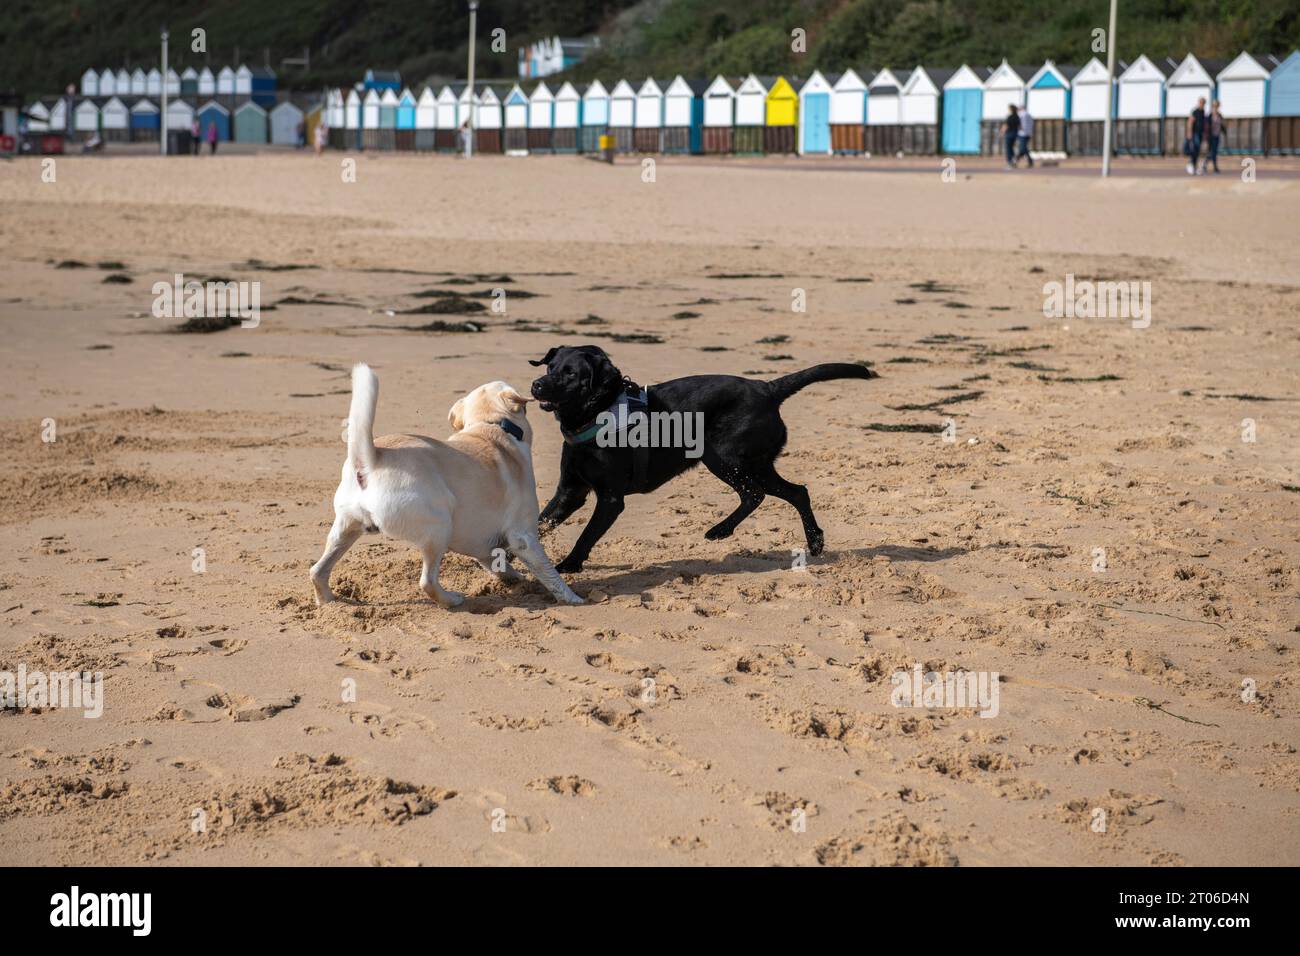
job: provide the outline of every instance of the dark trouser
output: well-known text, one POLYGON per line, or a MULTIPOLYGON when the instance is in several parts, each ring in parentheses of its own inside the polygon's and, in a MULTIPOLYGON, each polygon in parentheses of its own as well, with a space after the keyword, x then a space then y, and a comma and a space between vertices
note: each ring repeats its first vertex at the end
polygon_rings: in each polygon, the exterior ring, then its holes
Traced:
POLYGON ((1195 166, 1200 154, 1202 142, 1202 134, 1195 133, 1189 138, 1188 145, 1188 158, 1191 165, 1195 166))
POLYGON ((211 154, 215 155, 217 150, 218 140, 210 140, 210 146, 211 154))
POLYGON ((1030 167, 1033 167, 1033 159, 1029 152, 1030 140, 1030 136, 1018 135, 1018 148, 1017 159, 1021 157, 1026 158, 1030 167))
POLYGON ((1005 146, 1006 158, 1008 165, 1015 165, 1016 158, 1015 153, 1015 147, 1018 136, 1014 133, 1007 133, 1005 136, 1005 146))
POLYGON ((1206 157, 1204 167, 1208 169, 1212 163, 1215 173, 1219 172, 1217 158, 1221 136, 1210 135, 1208 138, 1208 144, 1206 157))

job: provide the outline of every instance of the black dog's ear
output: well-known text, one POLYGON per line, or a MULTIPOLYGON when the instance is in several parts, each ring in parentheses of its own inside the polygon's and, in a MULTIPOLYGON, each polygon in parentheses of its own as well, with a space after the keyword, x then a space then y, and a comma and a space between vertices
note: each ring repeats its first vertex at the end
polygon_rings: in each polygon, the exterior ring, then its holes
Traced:
POLYGON ((552 347, 542 359, 538 360, 529 360, 529 364, 535 366, 541 366, 548 365, 558 351, 558 347, 552 347))
POLYGON ((589 389, 596 385, 601 391, 622 385, 622 373, 614 366, 606 352, 595 347, 592 355, 591 378, 585 383, 589 389))

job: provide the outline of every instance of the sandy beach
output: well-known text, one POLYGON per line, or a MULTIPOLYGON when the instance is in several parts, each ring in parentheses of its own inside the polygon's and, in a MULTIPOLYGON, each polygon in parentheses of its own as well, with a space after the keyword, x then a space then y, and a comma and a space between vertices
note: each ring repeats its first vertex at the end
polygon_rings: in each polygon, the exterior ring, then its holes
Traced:
MULTIPOLYGON (((103 716, 47 706, 0 710, 0 864, 1237 865, 1300 864, 1300 278, 1297 164, 1260 161, 1257 178, 1180 176, 1177 157, 1107 181, 1051 169, 1009 176, 985 160, 957 161, 955 177, 905 170, 877 174, 825 164, 660 160, 649 183, 638 157, 607 166, 578 157, 313 156, 267 152, 251 156, 58 158, 56 182, 42 182, 39 158, 0 164, 3 488, 0 501, 0 670, 103 672, 103 716), (419 592, 419 555, 400 542, 365 536, 335 569, 336 604, 316 608, 307 576, 330 526, 352 363, 369 362, 382 384, 375 432, 447 436, 447 408, 475 385, 501 378, 524 390, 548 347, 600 343, 623 372, 644 385, 703 371, 771 378, 823 361, 869 361, 880 378, 813 385, 783 406, 790 437, 779 470, 809 488, 827 551, 798 567, 803 538, 795 510, 771 497, 728 541, 705 541, 703 532, 734 508, 735 495, 702 468, 635 499, 570 583, 590 603, 558 607, 536 582, 505 588, 468 559, 449 555, 442 581, 469 597, 447 612, 419 592), (153 313, 153 284, 176 276, 260 282, 260 324, 192 335, 153 313), (1150 322, 1044 316, 1045 284, 1067 280, 1149 283, 1150 322), (891 675, 922 671, 998 674, 998 709, 894 707, 891 675), (478 331, 421 330, 438 320, 478 331)), ((534 464, 543 505, 555 486, 562 440, 555 420, 533 407, 534 464)), ((590 506, 543 541, 552 559, 564 557, 590 506)))

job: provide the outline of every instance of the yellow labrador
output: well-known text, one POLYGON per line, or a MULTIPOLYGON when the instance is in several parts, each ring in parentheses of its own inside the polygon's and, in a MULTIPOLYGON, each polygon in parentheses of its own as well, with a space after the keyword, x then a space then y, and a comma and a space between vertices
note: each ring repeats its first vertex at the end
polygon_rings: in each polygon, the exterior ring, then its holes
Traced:
POLYGON ((525 414, 527 399, 500 380, 480 386, 452 406, 448 419, 455 433, 444 442, 420 436, 401 435, 372 438, 379 382, 369 367, 360 363, 352 370, 352 396, 348 428, 348 453, 334 500, 335 519, 322 556, 310 571, 318 605, 334 600, 328 581, 335 564, 364 531, 377 531, 414 544, 424 557, 420 588, 446 609, 460 605, 464 595, 441 588, 438 579, 441 562, 448 549, 471 557, 508 584, 520 580, 509 564, 510 555, 518 557, 559 601, 571 604, 583 603, 557 572, 538 541, 538 502, 531 459, 532 430, 525 414))

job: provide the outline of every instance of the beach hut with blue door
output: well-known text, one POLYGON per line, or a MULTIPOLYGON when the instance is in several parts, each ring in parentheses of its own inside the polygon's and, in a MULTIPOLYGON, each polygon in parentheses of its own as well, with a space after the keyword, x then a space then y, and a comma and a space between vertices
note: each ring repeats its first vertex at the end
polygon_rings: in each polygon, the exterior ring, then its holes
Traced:
POLYGON ((651 77, 645 80, 637 90, 635 118, 634 149, 642 153, 657 153, 662 151, 664 84, 651 77))
POLYGON ((86 70, 82 75, 80 83, 80 92, 83 97, 94 97, 99 95, 99 73, 92 68, 86 70))
POLYGON ((215 126, 218 141, 225 142, 231 139, 231 118, 230 111, 223 105, 214 100, 210 100, 198 109, 198 114, 203 140, 207 142, 209 126, 215 126))
POLYGON ((277 76, 269 67, 255 67, 250 69, 250 97, 265 109, 273 108, 277 100, 277 76))
POLYGON ((399 97, 397 91, 390 89, 384 89, 380 95, 380 105, 379 110, 380 122, 379 149, 389 151, 396 149, 396 136, 397 114, 399 103, 399 97))
POLYGON ((129 110, 120 97, 114 96, 104 103, 100 111, 100 127, 105 141, 118 142, 125 142, 130 140, 130 117, 129 110))
POLYGON ((1233 154, 1262 153, 1264 148, 1264 122, 1269 76, 1278 63, 1272 56, 1242 52, 1215 76, 1222 114, 1225 121, 1220 151, 1233 154))
POLYGON ((1028 81, 1026 87, 1026 108, 1033 121, 1033 131, 1030 145, 1032 151, 1062 153, 1067 152, 1067 141, 1072 81, 1079 71, 1079 67, 1071 65, 1058 65, 1048 59, 1028 81))
POLYGON ((622 79, 611 90, 609 108, 609 133, 614 136, 616 150, 621 153, 631 152, 633 148, 633 134, 636 118, 636 92, 626 80, 622 79))
POLYGON ((762 155, 764 147, 764 132, 766 124, 766 111, 768 88, 759 77, 752 73, 737 85, 735 100, 735 116, 732 140, 734 153, 738 155, 762 155))
POLYGON ((415 138, 417 101, 410 88, 405 88, 397 99, 396 114, 396 149, 404 151, 411 151, 415 149, 415 138))
POLYGON ((416 102, 414 124, 414 148, 418 151, 432 151, 435 147, 437 123, 438 100, 431 87, 425 86, 416 102))
MULTIPOLYGON (((305 121, 303 111, 290 101, 286 100, 271 110, 269 117, 269 134, 271 144, 282 146, 297 146, 299 142, 298 137, 298 129, 305 121)), ((333 110, 332 100, 336 90, 327 96, 327 102, 331 103, 330 109, 333 110)))
POLYGON ((1004 59, 985 82, 982 99, 982 152, 986 155, 1002 155, 1005 151, 1005 144, 998 132, 1009 114, 1008 106, 1014 105, 1018 108, 1025 106, 1025 87, 1028 80, 1036 71, 1035 67, 1011 65, 1004 59))
POLYGON ((578 152, 582 113, 582 97, 578 89, 571 83, 566 81, 555 94, 553 119, 552 148, 557 153, 573 153, 578 152))
POLYGON ((585 153, 594 153, 599 151, 599 139, 609 129, 610 111, 610 94, 600 80, 594 80, 582 93, 582 122, 580 144, 581 151, 585 153))
POLYGON ((265 145, 269 138, 269 122, 267 113, 263 107, 250 99, 241 104, 234 113, 233 122, 234 142, 265 145))
POLYGON ((365 91, 374 90, 378 92, 391 89, 395 94, 401 87, 401 77, 399 72, 369 69, 364 74, 362 86, 365 91))
POLYGON ((732 152, 735 108, 735 90, 731 83, 722 75, 718 75, 706 88, 703 97, 702 132, 702 152, 713 154, 724 154, 732 152))
POLYGON ((892 155, 900 151, 902 146, 901 115, 901 90, 903 83, 891 69, 887 68, 878 72, 869 83, 867 102, 867 118, 864 133, 864 148, 867 153, 873 155, 892 155))
POLYGON ((987 67, 974 67, 964 63, 943 85, 942 125, 941 146, 943 153, 953 155, 976 155, 980 153, 983 90, 985 82, 992 74, 992 69, 987 67))
MULTIPOLYGON (((1072 79, 1069 103, 1069 126, 1066 139, 1067 151, 1073 155, 1101 155, 1104 141, 1104 123, 1108 109, 1114 119, 1116 90, 1109 78, 1107 65, 1094 56, 1072 79)), ((1127 64, 1117 61, 1116 69, 1120 73, 1127 68, 1127 64)))
POLYGON ((554 95, 545 82, 539 82, 529 96, 527 141, 529 152, 548 153, 552 151, 552 138, 554 118, 554 95))
POLYGON ((157 142, 160 134, 160 109, 155 102, 147 98, 141 98, 132 105, 130 112, 131 140, 139 142, 157 142))
POLYGON ((1182 153, 1186 132, 1187 120, 1201 98, 1205 98, 1205 107, 1207 114, 1216 94, 1215 76, 1228 65, 1226 61, 1208 58, 1202 59, 1189 52, 1170 74, 1166 84, 1164 150, 1168 155, 1177 155, 1182 153))
MULTIPOLYGON (((1168 61, 1154 61, 1143 54, 1130 64, 1117 79, 1117 100, 1114 147, 1117 153, 1136 155, 1159 155, 1162 150, 1162 126, 1165 113, 1165 83, 1173 68, 1168 61)), ((1183 139, 1179 134, 1178 142, 1180 149, 1183 139)))
POLYGON ((833 79, 830 106, 830 133, 832 150, 837 154, 846 155, 861 154, 864 150, 867 109, 868 83, 873 76, 869 70, 866 79, 851 68, 833 79))
POLYGON ((1293 51, 1290 55, 1281 60, 1271 73, 1268 86, 1265 125, 1265 153, 1300 154, 1300 51, 1293 51))
POLYGON ((799 90, 799 130, 797 150, 802 155, 830 155, 832 151, 830 127, 832 84, 819 70, 815 70, 799 90))
POLYGON ((679 74, 664 89, 663 149, 665 153, 681 153, 697 154, 703 151, 702 129, 705 83, 688 80, 679 74))
POLYGON ((504 134, 503 149, 506 154, 517 156, 528 155, 528 126, 529 100, 519 84, 514 84, 502 102, 504 123, 504 134))
POLYGON ((943 86, 954 73, 952 69, 918 66, 909 75, 900 92, 900 124, 902 132, 902 151, 909 155, 936 155, 939 150, 943 86))
POLYGON ((491 86, 482 86, 472 99, 465 99, 472 93, 467 88, 462 94, 462 107, 466 115, 472 115, 475 134, 475 147, 479 153, 503 153, 503 107, 499 96, 491 86))

